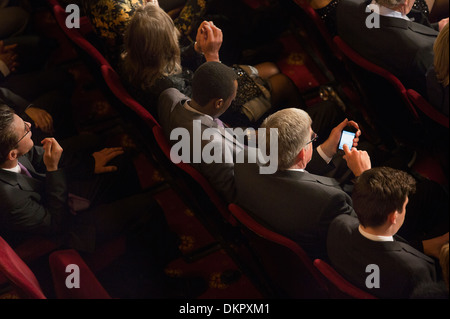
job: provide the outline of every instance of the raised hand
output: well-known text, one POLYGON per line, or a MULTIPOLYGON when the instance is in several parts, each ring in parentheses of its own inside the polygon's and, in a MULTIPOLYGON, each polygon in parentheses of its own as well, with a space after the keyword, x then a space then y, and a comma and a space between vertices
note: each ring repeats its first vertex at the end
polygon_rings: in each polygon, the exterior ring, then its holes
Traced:
POLYGON ((198 29, 196 39, 196 43, 195 50, 205 56, 206 61, 215 61, 220 62, 219 55, 219 51, 221 47, 223 40, 223 35, 221 29, 215 26, 213 22, 209 21, 204 21, 198 29))
POLYGON ((357 130, 355 136, 353 140, 353 146, 357 148, 361 132, 359 126, 356 122, 346 119, 343 121, 331 131, 329 137, 321 146, 322 149, 327 156, 331 158, 336 154, 341 135, 345 127, 349 126, 353 126, 357 130))
POLYGON ((43 160, 48 172, 54 171, 58 170, 58 166, 61 156, 63 152, 63 149, 59 144, 54 138, 46 138, 40 142, 43 146, 44 152, 43 160))
POLYGON ((356 177, 361 175, 365 171, 371 168, 371 162, 370 157, 366 151, 360 151, 353 147, 350 151, 348 145, 344 144, 343 149, 345 154, 343 157, 346 161, 349 168, 353 173, 356 177))
POLYGON ((35 107, 28 107, 25 112, 33 121, 36 127, 42 130, 43 132, 48 133, 52 133, 54 129, 53 126, 53 119, 51 115, 46 111, 42 109, 35 107))
POLYGON ((2 60, 6 65, 10 71, 10 72, 14 72, 15 71, 17 66, 18 66, 17 58, 17 54, 15 53, 15 49, 17 46, 17 44, 5 46, 3 41, 0 41, 0 60, 2 60))

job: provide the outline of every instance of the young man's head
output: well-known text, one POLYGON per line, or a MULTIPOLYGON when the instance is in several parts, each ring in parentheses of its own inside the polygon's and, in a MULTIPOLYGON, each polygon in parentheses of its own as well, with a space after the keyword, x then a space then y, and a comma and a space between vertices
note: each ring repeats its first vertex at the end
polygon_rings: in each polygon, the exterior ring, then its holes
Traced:
POLYGON ((294 108, 287 108, 279 111, 267 117, 264 121, 260 128, 266 128, 266 146, 269 150, 270 142, 270 129, 274 128, 278 130, 278 170, 285 170, 291 168, 296 165, 300 168, 305 168, 312 156, 312 144, 315 134, 311 128, 312 121, 308 113, 300 109, 294 108))
POLYGON ((353 206, 361 225, 365 228, 384 230, 389 229, 390 235, 394 235, 402 225, 404 220, 408 201, 408 196, 415 192, 415 180, 408 174, 402 171, 386 167, 377 167, 366 171, 357 178, 352 194, 353 206))
POLYGON ((238 84, 237 83, 237 74, 233 69, 219 62, 206 62, 197 69, 192 80, 192 99, 195 104, 200 107, 200 111, 213 117, 216 118, 223 114, 229 107, 236 96, 238 84))
POLYGON ((16 160, 20 156, 25 154, 32 148, 34 144, 31 138, 31 124, 23 120, 18 116, 14 112, 11 108, 5 105, 0 105, 0 166, 3 166, 6 162, 10 162, 16 160))

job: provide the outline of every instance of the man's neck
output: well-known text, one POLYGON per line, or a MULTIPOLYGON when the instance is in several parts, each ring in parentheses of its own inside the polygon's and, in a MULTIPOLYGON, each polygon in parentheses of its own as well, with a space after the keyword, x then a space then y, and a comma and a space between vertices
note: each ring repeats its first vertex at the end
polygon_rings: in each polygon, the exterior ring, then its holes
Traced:
POLYGON ((295 164, 288 169, 293 170, 305 170, 306 166, 305 164, 304 166, 302 162, 299 162, 295 164))
POLYGON ((213 118, 215 118, 216 117, 208 113, 211 113, 209 112, 208 111, 208 107, 206 106, 201 106, 196 102, 194 100, 190 100, 188 103, 189 106, 198 112, 203 114, 211 116, 213 118))
POLYGON ((360 229, 361 229, 365 232, 371 235, 376 236, 389 237, 394 235, 391 230, 390 228, 387 228, 383 226, 375 228, 371 227, 365 227, 361 225, 360 224, 360 229))
POLYGON ((18 159, 14 159, 16 160, 9 160, 4 163, 0 165, 0 168, 5 169, 10 169, 16 167, 18 164, 18 159))

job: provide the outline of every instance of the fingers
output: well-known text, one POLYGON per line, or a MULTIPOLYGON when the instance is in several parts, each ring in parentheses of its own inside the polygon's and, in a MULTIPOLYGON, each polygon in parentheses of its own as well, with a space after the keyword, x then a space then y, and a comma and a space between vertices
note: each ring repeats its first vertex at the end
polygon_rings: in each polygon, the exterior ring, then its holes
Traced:
POLYGON ((118 168, 115 166, 106 166, 107 163, 114 158, 124 153, 124 151, 122 147, 117 147, 113 148, 104 148, 103 150, 93 153, 93 156, 95 160, 95 168, 94 173, 98 174, 116 171, 118 168))
POLYGON ((105 166, 103 167, 99 167, 96 171, 97 174, 101 174, 105 173, 114 172, 118 170, 117 166, 105 166))
MULTIPOLYGON (((351 153, 351 152, 348 145, 347 144, 343 144, 343 150, 345 154, 344 157, 350 155, 351 153)), ((357 149, 354 147, 353 146, 352 151, 354 151, 357 149)))
POLYGON ((58 164, 62 154, 63 150, 63 149, 59 144, 54 138, 46 138, 41 141, 42 146, 43 144, 44 152, 44 163, 47 169, 47 171, 53 171, 58 169, 58 164))
MULTIPOLYGON (((8 45, 3 47, 3 50, 6 52, 12 51, 16 49, 18 45, 19 44, 11 44, 13 45, 8 45)), ((1 53, 1 49, 0 51, 1 53)))
POLYGON ((28 114, 33 121, 36 127, 40 129, 44 132, 49 133, 53 132, 53 119, 51 115, 46 111, 42 109, 34 107, 29 107, 25 112, 28 114))
POLYGON ((101 151, 100 152, 104 155, 106 162, 124 153, 124 151, 122 147, 116 147, 114 148, 106 148, 101 151))
POLYGON ((38 119, 36 119, 35 123, 36 127, 40 128, 43 131, 47 133, 53 132, 53 119, 49 113, 45 112, 41 113, 38 119))

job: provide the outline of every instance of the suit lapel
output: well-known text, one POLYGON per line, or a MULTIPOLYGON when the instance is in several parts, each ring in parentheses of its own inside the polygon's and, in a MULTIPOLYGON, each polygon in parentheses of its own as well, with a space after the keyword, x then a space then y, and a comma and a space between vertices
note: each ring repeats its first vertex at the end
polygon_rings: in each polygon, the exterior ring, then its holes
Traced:
POLYGON ((28 191, 37 191, 43 186, 43 182, 39 179, 29 177, 23 174, 11 172, 3 170, 0 170, 0 180, 14 187, 19 186, 21 190, 28 191))
POLYGON ((224 139, 238 147, 237 151, 243 150, 243 145, 240 144, 228 130, 223 127, 219 127, 217 122, 216 122, 209 117, 201 114, 190 111, 185 109, 183 105, 184 101, 181 101, 177 107, 181 108, 181 112, 183 117, 191 121, 191 126, 194 120, 200 120, 202 128, 202 133, 206 129, 216 129, 224 139))
POLYGON ((414 22, 399 18, 380 16, 380 23, 381 27, 399 28, 406 30, 408 29, 416 33, 419 33, 424 35, 433 36, 437 36, 438 32, 431 27, 423 25, 419 23, 414 22))

